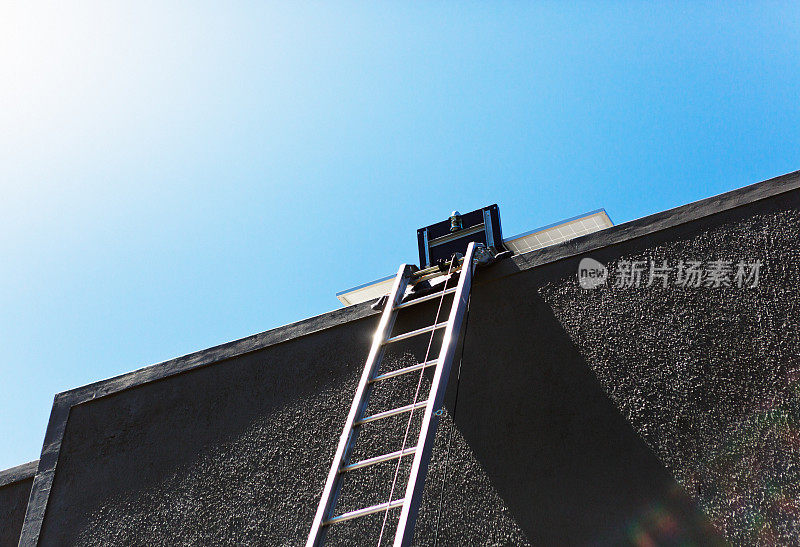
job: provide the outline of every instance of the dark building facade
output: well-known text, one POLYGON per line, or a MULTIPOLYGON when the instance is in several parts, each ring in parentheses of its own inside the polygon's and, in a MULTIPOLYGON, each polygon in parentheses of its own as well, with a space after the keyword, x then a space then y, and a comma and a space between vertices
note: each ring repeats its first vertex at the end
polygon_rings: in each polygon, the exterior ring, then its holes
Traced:
MULTIPOLYGON (((446 412, 437 434, 415 536, 417 545, 639 545, 792 543, 800 533, 800 325, 800 249, 800 171, 499 262, 476 273, 467 321, 460 342, 461 360, 448 385, 446 412), (588 289, 579 284, 580 262, 588 257, 605 268, 606 281, 588 289)), ((34 483, 0 481, 1 545, 14 545, 20 506, 31 492, 20 536, 20 545, 242 545, 304 545, 378 317, 366 302, 56 395, 34 483)), ((342 497, 343 509, 356 508, 356 501, 385 502, 391 469, 378 469, 352 479, 361 499, 342 497)), ((381 520, 346 522, 330 533, 331 544, 355 545, 375 543, 381 520)), ((396 328, 406 331, 431 322, 436 303, 418 305, 396 328)), ((422 342, 410 342, 385 359, 398 367, 420 356, 422 342)), ((395 450, 404 425, 399 421, 396 429, 369 439, 371 446, 395 450)), ((375 392, 375 405, 389 404, 389 395, 375 392)))
POLYGON ((30 494, 34 476, 38 465, 38 461, 34 461, 0 472, 0 546, 17 545, 25 515, 28 499, 30 494))

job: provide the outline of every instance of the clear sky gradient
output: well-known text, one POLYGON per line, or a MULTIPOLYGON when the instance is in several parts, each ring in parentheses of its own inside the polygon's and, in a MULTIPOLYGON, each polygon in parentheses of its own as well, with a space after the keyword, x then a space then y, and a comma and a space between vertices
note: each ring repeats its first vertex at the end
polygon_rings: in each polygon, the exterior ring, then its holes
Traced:
POLYGON ((0 470, 38 457, 55 393, 334 309, 337 291, 396 272, 400 262, 416 262, 416 228, 445 218, 452 209, 467 210, 498 202, 506 236, 604 206, 617 224, 800 168, 800 3, 664 2, 346 2, 139 2, 4 2, 0 8, 0 365, 0 470))

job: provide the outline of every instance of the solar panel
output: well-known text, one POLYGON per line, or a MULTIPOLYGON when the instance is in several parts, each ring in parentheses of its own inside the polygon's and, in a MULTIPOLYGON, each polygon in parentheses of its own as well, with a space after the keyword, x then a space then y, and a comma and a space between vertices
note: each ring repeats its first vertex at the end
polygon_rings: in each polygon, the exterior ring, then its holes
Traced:
POLYGON ((517 235, 503 241, 507 248, 517 254, 522 254, 553 245, 613 226, 613 223, 604 209, 597 210, 517 235))
POLYGON ((336 294, 337 298, 346 306, 368 301, 379 297, 390 292, 395 275, 391 275, 381 279, 371 282, 340 292, 336 294))

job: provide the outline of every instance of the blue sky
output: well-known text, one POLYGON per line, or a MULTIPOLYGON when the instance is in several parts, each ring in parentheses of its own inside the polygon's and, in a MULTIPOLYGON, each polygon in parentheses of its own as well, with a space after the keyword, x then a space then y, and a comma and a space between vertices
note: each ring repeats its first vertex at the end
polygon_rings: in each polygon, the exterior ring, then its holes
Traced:
POLYGON ((0 342, 0 469, 38 458, 54 393, 334 309, 336 292, 395 272, 400 262, 416 262, 416 228, 445 218, 452 209, 469 210, 498 202, 506 236, 604 206, 617 224, 800 168, 800 8, 798 3, 496 2, 173 3, 141 2, 4 3, 0 10, 0 342))

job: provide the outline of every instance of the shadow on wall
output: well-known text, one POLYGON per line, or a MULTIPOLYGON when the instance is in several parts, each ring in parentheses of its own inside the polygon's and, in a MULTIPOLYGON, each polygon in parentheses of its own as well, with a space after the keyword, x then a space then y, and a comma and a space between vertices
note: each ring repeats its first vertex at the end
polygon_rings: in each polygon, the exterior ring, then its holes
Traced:
POLYGON ((537 294, 536 275, 522 274, 477 287, 473 293, 460 384, 454 376, 448 390, 448 410, 453 410, 455 389, 459 389, 455 423, 515 520, 533 545, 642 545, 682 543, 724 544, 720 536, 616 408, 550 308, 537 294))
POLYGON ((797 236, 800 225, 800 193, 794 192, 714 215, 591 254, 617 276, 622 261, 675 265, 680 261, 727 261, 735 266, 738 261, 761 261, 759 283, 738 285, 733 276, 729 286, 677 286, 675 273, 663 284, 617 287, 616 278, 604 286, 587 292, 576 284, 577 259, 546 266, 539 275, 547 275, 539 292, 624 417, 730 541, 737 545, 795 544, 800 530, 800 445, 796 431, 800 430, 800 326, 797 321, 800 261, 797 236))

